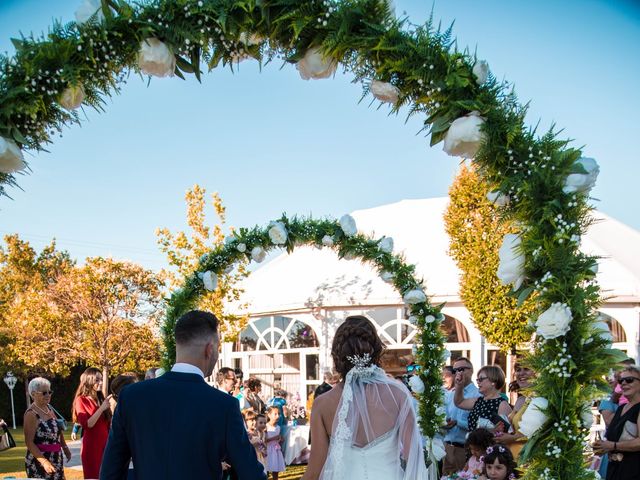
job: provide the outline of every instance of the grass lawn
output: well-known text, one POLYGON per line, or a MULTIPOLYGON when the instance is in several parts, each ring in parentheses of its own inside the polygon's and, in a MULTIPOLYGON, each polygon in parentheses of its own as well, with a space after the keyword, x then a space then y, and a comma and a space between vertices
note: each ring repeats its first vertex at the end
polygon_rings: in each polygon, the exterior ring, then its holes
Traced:
MULTIPOLYGON (((16 443, 16 447, 0 453, 0 480, 6 477, 26 478, 24 463, 26 448, 24 441, 24 434, 22 428, 10 431, 16 443)), ((289 466, 286 472, 280 473, 279 480, 296 480, 300 479, 305 470, 305 466, 289 466)), ((65 474, 66 480, 79 480, 83 479, 82 471, 70 469, 65 469, 65 474)))

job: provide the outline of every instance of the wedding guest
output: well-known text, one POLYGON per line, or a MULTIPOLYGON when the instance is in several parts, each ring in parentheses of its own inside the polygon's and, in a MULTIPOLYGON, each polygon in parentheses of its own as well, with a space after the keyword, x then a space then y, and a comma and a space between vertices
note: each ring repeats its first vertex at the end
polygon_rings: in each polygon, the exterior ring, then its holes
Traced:
POLYGON ((286 467, 281 447, 281 443, 283 439, 279 422, 280 415, 278 406, 270 406, 267 410, 267 418, 268 420, 266 432, 267 454, 267 471, 271 473, 273 480, 278 480, 279 472, 285 471, 286 467))
POLYGON ((69 462, 71 458, 71 452, 65 441, 63 433, 56 421, 56 416, 50 405, 52 392, 50 382, 42 377, 36 377, 29 382, 28 390, 33 402, 24 415, 24 435, 27 452, 25 458, 25 464, 27 477, 51 480, 64 480, 63 452, 69 462))
POLYGON ((324 373, 323 383, 320 384, 315 390, 313 394, 315 398, 324 393, 332 389, 333 373, 329 371, 324 373))
POLYGON ((243 415, 244 417, 250 442, 254 447, 258 461, 264 466, 266 473, 267 469, 266 461, 267 453, 267 449, 265 436, 266 424, 266 417, 256 414, 254 410, 249 409, 244 411, 243 415), (261 419, 261 424, 264 423, 264 427, 262 430, 258 430, 257 426, 259 416, 261 419))
MULTIPOLYGON (((286 391, 280 388, 275 388, 274 395, 267 403, 267 408, 273 406, 277 407, 279 413, 278 424, 280 428, 280 434, 283 438, 287 438, 288 428, 288 422, 290 414, 286 399, 287 395, 286 391)), ((284 444, 281 450, 285 451, 284 444)))
POLYGON ((442 368, 442 379, 443 387, 446 391, 450 391, 454 389, 454 384, 455 374, 453 366, 447 365, 442 368))
POLYGON ((221 463, 226 455, 234 465, 240 480, 264 480, 265 476, 248 438, 236 400, 208 385, 203 378, 210 376, 217 361, 219 341, 217 318, 211 312, 191 311, 178 318, 174 328, 176 363, 162 377, 129 385, 120 392, 101 472, 101 480, 122 480, 126 475, 129 462, 133 457, 137 479, 221 479, 221 463))
POLYGON ((245 398, 248 405, 251 408, 258 414, 262 414, 266 412, 266 406, 260 395, 262 388, 262 383, 259 379, 254 377, 250 377, 246 383, 245 398))
POLYGON ((496 445, 487 448, 483 460, 484 466, 483 475, 478 478, 481 480, 513 480, 519 477, 517 466, 509 449, 501 445, 496 445))
POLYGON ((638 478, 640 459, 640 439, 638 433, 640 429, 640 368, 631 364, 622 370, 619 379, 622 392, 628 401, 625 405, 619 406, 606 431, 606 440, 599 440, 594 443, 594 450, 607 453, 609 458, 606 480, 634 480, 638 478))
POLYGON ((234 369, 227 367, 223 367, 218 370, 216 377, 216 381, 218 390, 220 390, 232 396, 235 388, 236 380, 236 375, 234 369))
POLYGON ((530 399, 525 392, 531 387, 531 382, 535 375, 534 371, 518 362, 516 362, 514 367, 518 396, 512 412, 509 417, 511 426, 508 432, 496 435, 495 441, 505 445, 510 449, 517 462, 520 452, 528 439, 519 430, 519 425, 522 417, 530 401, 530 399))
POLYGON ((72 417, 73 421, 80 424, 84 432, 82 440, 81 454, 84 479, 95 479, 99 477, 100 467, 109 432, 111 417, 110 402, 111 396, 105 398, 101 390, 103 379, 100 370, 90 367, 83 372, 80 378, 80 383, 74 397, 72 417))
POLYGON ((156 378, 156 368, 149 368, 145 373, 145 380, 148 380, 156 378))
POLYGON ((494 435, 488 430, 481 427, 470 432, 465 442, 465 446, 468 450, 470 454, 469 458, 463 470, 473 476, 472 479, 482 474, 484 468, 483 457, 488 447, 494 445, 494 435))
MULTIPOLYGON (((466 461, 465 439, 469 432, 468 420, 469 412, 456 406, 454 400, 454 389, 445 393, 446 423, 445 427, 446 433, 444 437, 446 457, 443 460, 443 474, 448 475, 458 472, 464 468, 466 461)), ((473 366, 469 360, 464 357, 460 357, 453 363, 453 369, 455 376, 461 379, 462 390, 464 399, 474 399, 480 396, 478 389, 472 381, 473 370, 473 366)))
POLYGON ((478 425, 478 420, 481 418, 488 420, 498 427, 497 423, 493 420, 499 416, 508 417, 512 410, 508 402, 504 400, 500 393, 500 389, 504 387, 505 383, 505 376, 503 371, 498 365, 489 365, 481 368, 478 372, 477 379, 478 389, 481 396, 476 398, 468 399, 464 398, 464 380, 461 373, 456 373, 454 401, 457 407, 466 410, 470 410, 468 418, 468 424, 469 430, 474 430, 478 425))
MULTIPOLYGON (((110 384, 111 398, 111 408, 112 414, 115 413, 119 396, 122 390, 127 386, 138 382, 138 376, 134 373, 128 372, 123 374, 118 375, 110 384)), ((135 478, 133 467, 130 465, 127 477, 128 480, 134 480, 135 478)))
MULTIPOLYGON (((619 372, 616 372, 608 377, 608 381, 611 388, 612 392, 609 398, 601 400, 598 406, 598 410, 605 424, 605 431, 610 424, 614 416, 616 411, 619 407, 616 401, 613 400, 614 392, 617 385, 618 387, 619 372)), ((604 479, 606 479, 608 463, 608 455, 605 454, 599 457, 600 464, 598 470, 599 475, 604 479)))

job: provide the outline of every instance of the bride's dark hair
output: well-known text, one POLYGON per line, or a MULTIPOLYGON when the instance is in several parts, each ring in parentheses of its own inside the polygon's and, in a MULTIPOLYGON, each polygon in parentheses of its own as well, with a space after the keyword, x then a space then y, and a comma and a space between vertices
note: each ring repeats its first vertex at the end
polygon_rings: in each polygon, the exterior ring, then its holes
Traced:
POLYGON ((337 371, 344 379, 353 366, 347 357, 358 355, 363 355, 367 353, 370 355, 372 364, 379 365, 380 359, 384 349, 383 344, 379 337, 373 324, 364 316, 349 316, 345 320, 338 328, 334 337, 331 352, 336 372, 337 371))

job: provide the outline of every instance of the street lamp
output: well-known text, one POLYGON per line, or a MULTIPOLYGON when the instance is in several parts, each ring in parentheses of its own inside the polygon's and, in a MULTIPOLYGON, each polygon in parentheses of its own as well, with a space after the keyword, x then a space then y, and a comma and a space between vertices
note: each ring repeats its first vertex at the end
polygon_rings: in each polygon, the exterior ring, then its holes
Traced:
POLYGON ((4 376, 4 381, 10 390, 12 414, 13 426, 14 431, 16 428, 15 411, 14 407, 13 390, 17 382, 17 378, 11 373, 13 372, 9 372, 4 376))

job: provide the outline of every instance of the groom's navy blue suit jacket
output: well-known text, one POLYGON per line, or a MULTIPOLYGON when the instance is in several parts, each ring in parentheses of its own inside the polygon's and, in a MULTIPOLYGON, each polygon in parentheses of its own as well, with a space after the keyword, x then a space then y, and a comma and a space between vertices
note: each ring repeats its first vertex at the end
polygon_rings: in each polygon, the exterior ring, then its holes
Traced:
POLYGON ((238 400, 211 387, 198 374, 169 372, 158 378, 129 385, 120 393, 100 471, 100 480, 126 480, 130 459, 133 459, 136 480, 218 480, 222 477, 221 459, 233 465, 239 480, 262 480, 266 478, 262 465, 257 461, 255 451, 249 441, 239 409, 238 400))

